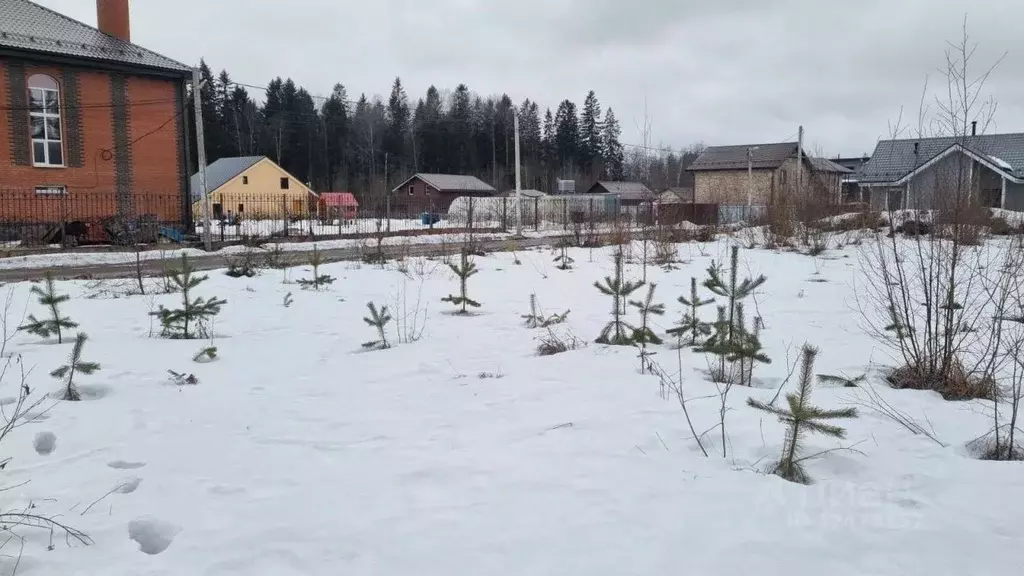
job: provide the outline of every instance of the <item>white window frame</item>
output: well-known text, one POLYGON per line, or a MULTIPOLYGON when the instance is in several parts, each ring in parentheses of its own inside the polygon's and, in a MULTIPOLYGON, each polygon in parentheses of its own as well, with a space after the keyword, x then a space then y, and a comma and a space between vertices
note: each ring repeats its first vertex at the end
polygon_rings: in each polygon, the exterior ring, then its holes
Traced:
POLYGON ((38 195, 55 195, 53 196, 66 195, 67 194, 67 190, 66 186, 36 186, 35 189, 35 194, 38 195))
POLYGON ((52 77, 42 74, 31 76, 29 80, 29 106, 30 129, 34 119, 40 119, 43 125, 43 132, 42 137, 37 137, 33 132, 31 141, 33 165, 37 167, 54 167, 61 168, 65 167, 65 153, 63 143, 63 124, 61 114, 61 104, 59 84, 52 77), (57 145, 60 151, 60 162, 52 161, 51 148, 53 144, 57 145), (36 144, 43 144, 43 157, 41 161, 36 155, 36 144), (51 121, 56 121, 56 134, 51 134, 51 121), (47 106, 47 95, 52 95, 53 107, 47 106), (43 104, 41 108, 33 107, 34 100, 43 104))

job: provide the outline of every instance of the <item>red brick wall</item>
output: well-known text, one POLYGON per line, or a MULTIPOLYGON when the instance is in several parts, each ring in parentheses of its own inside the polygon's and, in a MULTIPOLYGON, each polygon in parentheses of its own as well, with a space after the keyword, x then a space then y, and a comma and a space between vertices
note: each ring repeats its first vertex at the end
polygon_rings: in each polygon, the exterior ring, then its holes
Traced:
POLYGON ((436 212, 446 212, 455 198, 463 196, 486 197, 493 196, 485 192, 468 191, 464 192, 439 192, 417 177, 395 192, 393 211, 415 213, 431 211, 436 212))
MULTIPOLYGON (((115 159, 110 151, 115 149, 111 93, 111 73, 74 69, 78 79, 77 106, 80 116, 81 167, 70 166, 69 151, 68 98, 63 68, 25 63, 25 80, 35 74, 48 74, 60 83, 65 168, 38 168, 31 165, 16 165, 13 150, 8 74, 10 62, 0 59, 0 222, 22 221, 55 222, 65 213, 69 219, 107 217, 117 214, 117 198, 115 190, 115 159), (67 196, 36 196, 35 187, 48 186, 66 186, 67 196)), ((181 123, 174 100, 179 97, 181 82, 177 80, 131 76, 127 79, 128 117, 128 142, 156 130, 131 146, 131 183, 133 211, 137 214, 154 214, 163 222, 182 222, 182 204, 180 170, 181 123)), ((28 110, 17 114, 28 124, 28 110)))

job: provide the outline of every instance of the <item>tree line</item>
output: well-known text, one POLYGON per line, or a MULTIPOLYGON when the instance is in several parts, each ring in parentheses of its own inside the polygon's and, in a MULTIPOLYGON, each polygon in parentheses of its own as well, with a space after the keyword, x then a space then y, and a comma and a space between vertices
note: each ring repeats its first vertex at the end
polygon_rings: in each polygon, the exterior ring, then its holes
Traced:
POLYGON ((598 180, 638 180, 655 189, 692 183, 684 170, 701 149, 698 144, 676 154, 673 150, 622 144, 620 123, 611 107, 603 110, 594 91, 587 93, 581 109, 567 98, 552 111, 527 98, 517 106, 508 95, 482 97, 461 83, 452 91, 443 91, 433 86, 413 102, 397 77, 387 100, 362 94, 352 101, 344 85, 337 83, 328 97, 316 97, 290 79, 275 78, 264 88, 239 84, 224 69, 216 78, 204 60, 201 65, 201 94, 206 154, 209 164, 223 157, 265 155, 317 191, 351 191, 362 197, 386 192, 417 172, 473 175, 503 191, 515 187, 514 116, 519 111, 522 188, 553 192, 559 179, 574 180, 580 192, 598 180), (261 103, 249 92, 250 88, 264 92, 261 103))

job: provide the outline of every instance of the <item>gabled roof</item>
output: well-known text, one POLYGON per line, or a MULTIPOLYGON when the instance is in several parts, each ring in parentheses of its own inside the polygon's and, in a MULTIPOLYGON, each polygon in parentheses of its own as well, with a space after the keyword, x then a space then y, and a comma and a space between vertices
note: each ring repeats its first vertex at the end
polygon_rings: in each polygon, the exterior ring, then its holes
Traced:
POLYGON ((95 28, 27 0, 0 0, 0 49, 5 49, 119 64, 171 73, 181 77, 192 73, 190 67, 129 42, 108 35, 95 28))
POLYGON ((396 192, 412 180, 418 178, 422 180, 432 187, 440 192, 484 192, 497 193, 496 189, 477 178, 473 176, 442 174, 431 174, 419 173, 404 181, 392 190, 396 192))
POLYGON ((891 140, 879 141, 871 158, 857 173, 858 180, 863 184, 880 184, 897 182, 939 157, 956 150, 962 150, 996 170, 1016 180, 1024 177, 1024 133, 970 136, 958 138, 949 137, 891 140))
MULTIPOLYGON (((243 172, 263 160, 266 156, 251 156, 249 157, 242 157, 222 158, 207 166, 206 174, 207 193, 212 193, 243 172)), ((199 186, 199 176, 198 172, 192 175, 190 188, 193 198, 198 198, 202 196, 199 186)))
POLYGON ((595 189, 599 187, 604 189, 607 193, 618 195, 620 199, 635 200, 648 200, 654 198, 654 193, 643 184, 639 182, 599 181, 593 185, 588 192, 593 193, 595 189))
POLYGON ((798 142, 781 143, 721 146, 708 147, 686 170, 691 171, 726 170, 746 170, 748 166, 748 149, 757 148, 751 152, 751 160, 750 164, 753 169, 778 169, 788 158, 797 156, 798 142))
POLYGON ((811 157, 809 160, 814 171, 819 172, 846 174, 852 173, 852 170, 825 158, 811 157))
POLYGON ((694 189, 690 187, 670 187, 663 190, 659 195, 659 201, 663 203, 668 203, 691 202, 694 200, 694 189))

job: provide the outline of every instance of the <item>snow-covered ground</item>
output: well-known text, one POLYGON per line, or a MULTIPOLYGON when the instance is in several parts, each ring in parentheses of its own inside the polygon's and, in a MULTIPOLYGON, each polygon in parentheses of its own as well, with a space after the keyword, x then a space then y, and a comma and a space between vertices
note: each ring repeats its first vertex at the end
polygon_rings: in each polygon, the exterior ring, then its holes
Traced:
MULTIPOLYGON (((273 576, 345 574, 403 575, 660 575, 664 574, 909 575, 1016 574, 1022 568, 1024 477, 1018 465, 977 461, 966 455, 964 444, 989 429, 981 404, 944 402, 937 394, 888 390, 879 372, 891 359, 861 328, 853 288, 860 279, 856 247, 813 257, 745 249, 740 270, 769 276, 755 300, 771 365, 757 367, 755 389, 734 388, 728 402, 726 459, 716 430, 705 438, 712 457, 701 456, 677 401, 660 397, 658 379, 640 374, 635 350, 594 345, 548 358, 534 355, 539 332, 521 323, 533 292, 547 313, 572 309, 565 327, 591 342, 608 319, 609 301, 591 285, 612 271, 611 249, 570 251, 577 268, 559 271, 549 250, 500 254, 475 259, 480 272, 469 280, 470 295, 483 303, 476 316, 450 316, 440 298, 458 289, 452 273, 438 262, 414 260, 402 271, 339 263, 321 269, 338 279, 326 292, 301 291, 277 270, 252 279, 231 279, 216 271, 196 292, 229 300, 214 327, 220 359, 205 365, 191 362, 203 343, 150 338, 152 305, 175 303, 177 295, 85 300, 82 282, 60 282, 59 289, 75 296, 63 309, 91 335, 83 357, 102 364, 102 371, 79 379, 88 401, 56 404, 41 421, 17 429, 0 444, 0 456, 13 458, 2 473, 0 508, 53 516, 89 534, 94 546, 66 545, 64 536, 31 529, 16 529, 27 538, 16 574, 30 576, 273 576), (770 400, 805 340, 821 347, 816 373, 870 374, 870 383, 886 400, 934 428, 946 449, 869 410, 847 422, 847 440, 808 436, 807 453, 849 446, 806 463, 814 485, 794 485, 760 472, 780 451, 784 426, 745 404, 748 397, 770 400), (421 280, 429 317, 421 341, 367 353, 359 346, 374 335, 362 320, 367 302, 388 303, 404 288, 412 306, 421 280), (168 382, 167 369, 196 374, 198 386, 179 388, 168 382), (38 455, 32 441, 42 431, 56 435, 55 450, 38 455)), ((726 259, 727 239, 714 244, 680 244, 681 270, 647 270, 669 312, 656 320, 661 334, 681 313, 676 297, 688 292, 691 275, 703 279, 712 259, 726 259)), ((19 333, 7 350, 22 357, 36 395, 59 387, 47 373, 63 363, 71 348, 19 333)), ((707 380, 705 356, 685 351, 682 377, 697 431, 711 429, 718 420, 717 388, 707 380)), ((818 387, 813 400, 824 407, 844 407, 866 393, 863 389, 818 387)), ((0 574, 11 574, 21 545, 12 539, 0 551, 0 574)), ((16 284, 12 315, 21 315, 30 286, 16 284)), ((656 360, 675 371, 676 352, 658 346, 656 360)), ((13 398, 18 389, 9 372, 0 394, 13 398)), ((627 266, 629 277, 641 276, 640 265, 627 266)))

